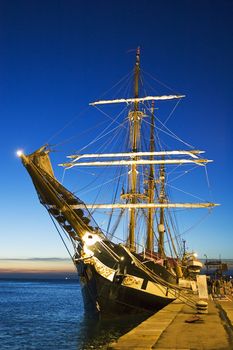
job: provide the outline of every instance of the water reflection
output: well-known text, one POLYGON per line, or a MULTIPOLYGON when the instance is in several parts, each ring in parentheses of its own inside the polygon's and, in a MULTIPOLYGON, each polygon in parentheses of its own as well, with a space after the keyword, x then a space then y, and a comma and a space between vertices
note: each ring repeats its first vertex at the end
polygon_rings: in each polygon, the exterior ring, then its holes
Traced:
POLYGON ((144 314, 140 314, 138 315, 122 315, 121 317, 103 318, 91 318, 84 314, 82 322, 79 325, 79 338, 80 336, 80 331, 82 335, 82 341, 77 344, 77 350, 103 349, 106 349, 108 344, 118 339, 122 335, 126 333, 134 327, 140 323, 149 316, 144 314))
POLYGON ((49 350, 81 350, 106 349, 107 345, 125 333, 145 319, 145 315, 125 315, 117 318, 99 319, 85 316, 84 311, 80 285, 76 282, 43 280, 37 281, 11 280, 0 280, 0 308, 1 312, 0 323, 0 349, 21 350, 21 349, 32 350, 38 349, 49 350))

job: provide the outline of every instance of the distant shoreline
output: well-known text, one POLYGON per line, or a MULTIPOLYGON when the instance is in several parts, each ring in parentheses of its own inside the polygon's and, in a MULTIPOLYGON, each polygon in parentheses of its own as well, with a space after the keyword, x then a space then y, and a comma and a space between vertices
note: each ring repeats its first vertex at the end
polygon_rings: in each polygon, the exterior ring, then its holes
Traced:
POLYGON ((216 260, 220 260, 223 264, 224 263, 228 265, 228 268, 233 268, 233 259, 226 259, 212 258, 209 258, 205 259, 200 259, 200 260, 203 264, 207 261, 208 262, 216 260))
POLYGON ((78 274, 76 273, 72 273, 66 272, 68 273, 53 273, 55 272, 47 273, 26 273, 28 272, 19 273, 11 272, 13 273, 8 272, 6 273, 0 273, 0 280, 13 279, 34 279, 38 280, 47 279, 55 279, 74 280, 78 280, 78 274))

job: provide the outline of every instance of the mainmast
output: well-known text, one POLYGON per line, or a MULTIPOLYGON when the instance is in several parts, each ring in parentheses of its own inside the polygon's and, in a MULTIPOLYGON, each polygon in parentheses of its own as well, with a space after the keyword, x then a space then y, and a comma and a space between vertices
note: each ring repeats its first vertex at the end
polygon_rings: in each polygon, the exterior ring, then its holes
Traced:
MULTIPOLYGON (((164 207, 161 207, 160 210, 160 216, 158 228, 159 237, 158 246, 158 252, 160 256, 160 257, 164 258, 165 257, 164 248, 164 234, 165 230, 164 215, 164 207)), ((161 164, 160 169, 159 177, 160 183, 160 187, 159 202, 160 204, 164 204, 166 200, 165 195, 165 168, 164 164, 161 164)))
MULTIPOLYGON (((139 110, 139 102, 136 100, 134 102, 134 107, 133 111, 129 112, 130 129, 131 145, 131 150, 134 154, 138 152, 138 145, 139 141, 141 120, 144 114, 139 110)), ((137 191, 137 164, 132 164, 129 174, 130 184, 130 190, 129 203, 136 204, 139 193, 137 191)), ((129 232, 129 246, 132 251, 135 251, 136 248, 135 243, 135 236, 136 214, 136 208, 130 209, 129 232)), ((134 73, 134 98, 138 99, 139 95, 139 85, 140 63, 140 48, 137 48, 136 57, 136 61, 134 73)), ((131 159, 137 160, 137 156, 135 156, 131 159)))
MULTIPOLYGON (((146 246, 147 250, 152 252, 154 249, 154 208, 149 208, 148 211, 148 217, 147 238, 147 244, 146 246)), ((150 164, 149 178, 148 181, 148 203, 153 203, 154 201, 154 187, 155 183, 154 176, 154 168, 153 164, 150 164)), ((154 130, 155 126, 154 109, 154 101, 152 101, 151 121, 150 136, 150 151, 151 153, 155 152, 155 145, 154 130)), ((153 160, 153 155, 151 155, 149 160, 153 160)))

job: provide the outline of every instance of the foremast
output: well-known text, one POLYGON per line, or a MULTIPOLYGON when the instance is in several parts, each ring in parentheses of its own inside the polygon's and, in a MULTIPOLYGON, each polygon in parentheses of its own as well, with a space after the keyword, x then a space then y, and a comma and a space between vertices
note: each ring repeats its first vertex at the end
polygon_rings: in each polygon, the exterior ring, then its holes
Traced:
MULTIPOLYGON (((140 138, 140 134, 141 120, 143 116, 143 113, 139 111, 139 102, 136 100, 134 102, 134 110, 128 114, 130 125, 131 150, 134 154, 138 152, 138 147, 140 138)), ((139 194, 137 186, 137 164, 133 163, 129 172, 129 189, 130 189, 128 198, 130 203, 135 204, 137 203, 137 199, 139 194)), ((135 235, 136 223, 136 208, 130 209, 129 230, 129 238, 128 238, 130 250, 135 251, 136 249, 135 235)), ((139 98, 139 85, 140 63, 140 48, 137 48, 136 56, 136 60, 134 72, 134 95, 135 99, 139 98)), ((135 156, 131 159, 136 160, 139 158, 135 156)))

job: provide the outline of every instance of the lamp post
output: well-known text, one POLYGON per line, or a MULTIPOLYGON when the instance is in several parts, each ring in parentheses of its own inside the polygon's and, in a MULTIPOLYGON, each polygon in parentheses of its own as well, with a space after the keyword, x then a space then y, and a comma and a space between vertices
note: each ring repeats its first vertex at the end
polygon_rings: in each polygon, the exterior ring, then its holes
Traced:
POLYGON ((205 263, 207 270, 208 273, 208 258, 206 254, 204 254, 204 257, 206 257, 206 262, 205 263))

